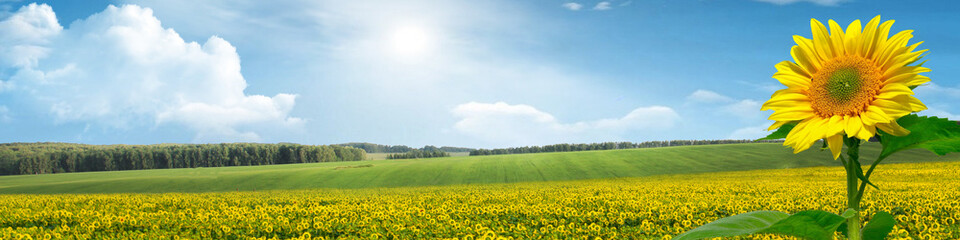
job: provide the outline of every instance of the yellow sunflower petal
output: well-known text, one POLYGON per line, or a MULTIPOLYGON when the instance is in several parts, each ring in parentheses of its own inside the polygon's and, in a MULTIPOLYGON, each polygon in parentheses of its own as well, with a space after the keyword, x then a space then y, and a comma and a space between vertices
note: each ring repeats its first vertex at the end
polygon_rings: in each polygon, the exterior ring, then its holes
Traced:
POLYGON ((906 85, 911 87, 920 85, 929 82, 931 79, 929 77, 923 76, 917 76, 904 83, 906 85))
POLYGON ((873 106, 880 107, 881 109, 886 115, 894 117, 900 117, 911 113, 912 112, 909 104, 904 104, 900 102, 892 100, 882 99, 876 99, 872 104, 873 106))
POLYGON ((788 61, 783 61, 774 66, 778 71, 778 72, 795 74, 802 77, 809 78, 810 78, 811 74, 810 74, 800 66, 792 62, 788 61))
POLYGON ((889 20, 881 24, 875 33, 875 37, 873 41, 869 51, 867 53, 867 58, 872 59, 877 59, 880 51, 883 50, 879 48, 884 45, 888 39, 889 32, 891 27, 895 20, 889 20))
POLYGON ((798 123, 790 133, 795 133, 791 136, 789 133, 785 142, 795 148, 799 146, 799 144, 805 142, 805 140, 810 134, 813 128, 813 124, 817 119, 812 118, 808 118, 798 123))
POLYGON ((864 140, 868 140, 876 134, 876 130, 875 126, 871 125, 863 125, 863 127, 858 133, 856 137, 864 140))
POLYGON ((885 123, 876 125, 876 127, 889 134, 896 136, 904 136, 910 133, 910 131, 906 129, 901 126, 895 121, 891 121, 890 123, 885 123))
POLYGON ((831 117, 827 126, 828 130, 826 131, 827 135, 832 135, 843 134, 845 126, 845 123, 842 116, 835 115, 831 117))
POLYGON ((928 50, 922 50, 920 51, 914 52, 901 55, 896 57, 891 61, 890 61, 885 65, 880 68, 884 69, 883 76, 888 78, 892 74, 897 72, 900 68, 910 64, 916 61, 921 55, 928 50))
POLYGON ((842 28, 832 19, 827 21, 830 28, 830 38, 834 52, 833 52, 835 56, 841 56, 846 55, 844 39, 845 39, 844 32, 842 28))
POLYGON ((843 135, 836 134, 838 135, 834 135, 827 138, 827 143, 835 160, 838 159, 839 156, 841 152, 843 145, 843 135))
POLYGON ((876 38, 877 28, 880 22, 880 14, 867 23, 862 32, 859 39, 860 49, 859 55, 869 59, 869 54, 872 47, 876 38))
POLYGON ((892 55, 890 60, 886 61, 883 65, 880 65, 884 76, 889 76, 892 74, 894 74, 902 68, 907 67, 909 65, 914 63, 925 55, 928 50, 924 49, 924 50, 914 52, 908 51, 898 51, 892 55))
POLYGON ((800 121, 787 135, 784 140, 784 146, 790 146, 795 148, 795 143, 802 139, 804 134, 808 133, 804 130, 809 124, 809 120, 805 121, 800 121))
POLYGON ((912 96, 902 96, 901 99, 898 99, 899 101, 908 103, 908 104, 910 111, 915 112, 926 110, 927 108, 920 100, 912 96))
POLYGON ((791 122, 789 121, 776 121, 769 127, 768 127, 767 131, 772 131, 770 130, 778 129, 784 125, 785 124, 791 122))
POLYGON ((764 111, 771 110, 779 111, 781 109, 787 108, 798 107, 811 108, 810 101, 796 101, 792 100, 778 101, 770 100, 772 101, 765 102, 761 107, 760 111, 764 111))
POLYGON ((822 23, 815 19, 811 19, 811 27, 813 35, 813 40, 815 48, 815 51, 821 59, 831 59, 834 57, 832 44, 829 40, 829 35, 826 28, 822 23))
MULTIPOLYGON (((921 54, 915 58, 907 62, 907 65, 913 64, 920 60, 921 59, 931 52, 926 52, 930 49, 925 49, 920 51, 924 53, 922 54, 921 54)), ((918 66, 923 66, 923 63, 927 62, 925 59, 924 61, 917 65, 918 66)), ((923 41, 921 41, 918 43, 923 43, 923 41)), ((913 44, 916 45, 920 45, 918 44, 913 44)), ((913 51, 912 49, 909 51, 913 51)))
POLYGON ((812 73, 817 72, 820 66, 815 64, 819 64, 819 61, 815 55, 810 55, 802 50, 799 46, 793 46, 791 49, 791 55, 799 66, 806 72, 812 73))
POLYGON ((810 84, 810 79, 791 73, 784 73, 778 72, 773 75, 773 78, 777 79, 780 83, 788 87, 793 88, 807 89, 810 84))
POLYGON ((859 38, 861 34, 861 23, 859 19, 852 22, 848 26, 846 30, 846 36, 845 43, 848 54, 855 55, 859 55, 860 51, 856 44, 859 43, 859 38))
POLYGON ((898 95, 913 95, 914 93, 910 88, 903 84, 888 84, 882 87, 879 93, 894 93, 898 95))
POLYGON ((903 74, 897 75, 885 80, 884 80, 883 84, 902 84, 906 86, 906 83, 913 81, 913 79, 919 76, 918 74, 912 73, 905 73, 903 74))
POLYGON ((879 57, 876 62, 881 66, 883 66, 893 58, 893 56, 897 56, 901 54, 906 52, 907 49, 906 46, 910 38, 912 38, 912 30, 906 30, 900 32, 896 34, 883 46, 881 46, 882 51, 880 53, 879 57))
MULTIPOLYGON (((798 153, 810 148, 815 141, 820 138, 815 137, 819 132, 821 128, 822 130, 823 119, 812 119, 800 123, 804 125, 796 134, 793 139, 792 144, 794 147, 794 153, 798 153)), ((800 124, 797 125, 800 127, 800 124)))
POLYGON ((864 113, 861 114, 861 120, 866 124, 870 125, 874 125, 880 123, 886 123, 892 121, 893 119, 887 117, 887 115, 877 106, 869 106, 864 113))
POLYGON ((904 74, 918 74, 932 71, 928 68, 920 66, 904 66, 890 72, 883 77, 885 79, 890 79, 890 78, 904 74))
POLYGON ((827 125, 830 119, 822 118, 818 118, 813 119, 808 127, 810 129, 810 133, 804 140, 807 142, 814 142, 825 137, 827 134, 828 129, 827 125))
POLYGON ((845 119, 846 120, 846 124, 845 131, 846 135, 851 137, 856 136, 863 127, 863 125, 861 121, 859 116, 852 116, 845 119))
POLYGON ((803 109, 790 109, 794 111, 783 110, 773 113, 768 119, 776 121, 793 121, 806 119, 815 116, 812 109, 807 110, 803 109))
POLYGON ((802 93, 791 91, 783 91, 782 90, 775 92, 771 97, 771 101, 786 101, 790 100, 797 101, 809 101, 809 96, 806 95, 802 93))

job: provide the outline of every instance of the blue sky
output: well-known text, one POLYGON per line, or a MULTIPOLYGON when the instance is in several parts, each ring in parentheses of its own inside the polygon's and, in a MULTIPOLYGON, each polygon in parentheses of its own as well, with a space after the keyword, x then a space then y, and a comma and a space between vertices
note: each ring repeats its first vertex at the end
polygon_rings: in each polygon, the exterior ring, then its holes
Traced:
POLYGON ((752 138, 764 135, 770 112, 759 112, 759 105, 781 86, 771 77, 776 63, 788 59, 793 35, 810 36, 809 18, 834 19, 844 26, 855 19, 867 20, 876 15, 896 20, 892 31, 915 30, 913 42, 924 41, 932 84, 918 88, 916 96, 931 108, 920 114, 959 119, 960 69, 952 66, 960 61, 960 5, 954 1, 912 1, 767 0, 499 1, 197 1, 171 0, 115 1, 0 1, 0 142, 54 141, 105 144, 197 143, 249 141, 324 144, 361 141, 385 144, 497 147, 577 142, 752 138))

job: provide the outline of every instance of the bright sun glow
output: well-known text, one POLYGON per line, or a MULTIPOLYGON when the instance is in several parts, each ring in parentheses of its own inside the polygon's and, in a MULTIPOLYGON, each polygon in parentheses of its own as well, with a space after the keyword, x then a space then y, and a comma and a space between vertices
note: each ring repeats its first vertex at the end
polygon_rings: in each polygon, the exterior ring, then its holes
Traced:
POLYGON ((393 50, 397 55, 406 58, 416 58, 421 56, 429 50, 432 40, 429 35, 424 29, 418 27, 408 26, 396 29, 393 33, 391 41, 393 50))

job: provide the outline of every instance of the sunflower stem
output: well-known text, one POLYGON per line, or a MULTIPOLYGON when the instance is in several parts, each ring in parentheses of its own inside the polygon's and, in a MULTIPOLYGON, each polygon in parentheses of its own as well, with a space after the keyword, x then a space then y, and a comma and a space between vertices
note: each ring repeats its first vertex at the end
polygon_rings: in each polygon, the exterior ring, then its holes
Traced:
MULTIPOLYGON (((886 158, 886 156, 882 156, 877 158, 877 160, 873 162, 865 174, 865 178, 869 180, 869 178, 877 165, 886 158)), ((860 186, 857 197, 858 201, 861 199, 865 191, 866 191, 866 187, 867 183, 863 182, 860 186)))
POLYGON ((847 154, 850 158, 845 163, 845 168, 847 176, 847 196, 848 198, 847 207, 856 211, 858 213, 847 220, 847 237, 851 240, 861 240, 859 208, 859 203, 858 174, 854 171, 858 171, 856 164, 859 164, 859 152, 860 140, 856 138, 852 138, 844 137, 844 141, 847 146, 847 154))

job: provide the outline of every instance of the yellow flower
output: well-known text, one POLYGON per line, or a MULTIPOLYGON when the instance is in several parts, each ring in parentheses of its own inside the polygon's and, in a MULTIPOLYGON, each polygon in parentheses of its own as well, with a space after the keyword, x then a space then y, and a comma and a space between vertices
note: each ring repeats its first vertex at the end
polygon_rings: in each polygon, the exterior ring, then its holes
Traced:
POLYGON ((914 65, 927 50, 914 51, 921 42, 910 45, 906 45, 912 36, 912 30, 902 31, 888 38, 893 19, 880 24, 880 15, 870 20, 862 30, 859 19, 854 21, 844 31, 834 20, 828 20, 831 32, 819 21, 811 19, 813 40, 794 35, 796 44, 791 50, 794 62, 784 61, 776 65, 777 72, 772 76, 788 88, 776 91, 760 110, 774 110, 769 119, 776 121, 768 130, 776 129, 788 123, 797 123, 785 138, 784 146, 794 147, 794 154, 807 149, 819 139, 825 139, 835 159, 839 157, 844 135, 866 140, 875 135, 878 128, 886 133, 901 136, 910 132, 897 124, 896 119, 908 114, 926 109, 923 103, 913 96, 912 88, 931 80, 927 77, 918 74, 931 71, 920 64, 914 65))

